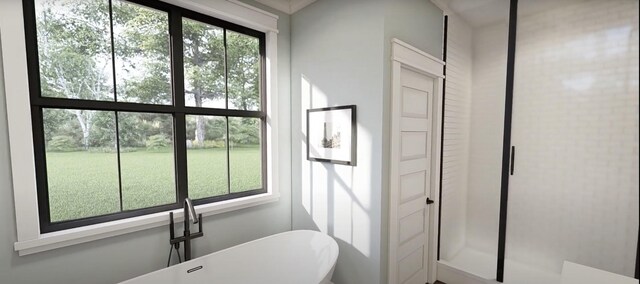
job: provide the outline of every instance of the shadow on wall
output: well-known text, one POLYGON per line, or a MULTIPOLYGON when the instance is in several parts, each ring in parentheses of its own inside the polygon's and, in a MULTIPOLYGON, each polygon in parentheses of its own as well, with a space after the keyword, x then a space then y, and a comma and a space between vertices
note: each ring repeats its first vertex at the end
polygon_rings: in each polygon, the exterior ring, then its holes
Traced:
MULTIPOLYGON (((346 279, 367 279, 371 277, 370 273, 379 273, 365 269, 358 269, 366 266, 353 264, 377 263, 373 254, 379 249, 374 247, 370 236, 374 234, 371 224, 371 202, 376 199, 372 197, 371 182, 371 168, 365 160, 356 167, 320 162, 312 162, 307 160, 306 109, 337 106, 325 93, 306 76, 301 75, 301 121, 300 142, 302 154, 301 159, 301 165, 302 183, 298 202, 301 207, 297 214, 303 227, 298 229, 311 229, 323 232, 331 236, 337 241, 340 251, 333 279, 336 283, 353 282, 346 279)), ((371 136, 358 120, 357 125, 358 142, 357 149, 359 159, 369 159, 373 153, 361 154, 363 150, 370 149, 371 136)))

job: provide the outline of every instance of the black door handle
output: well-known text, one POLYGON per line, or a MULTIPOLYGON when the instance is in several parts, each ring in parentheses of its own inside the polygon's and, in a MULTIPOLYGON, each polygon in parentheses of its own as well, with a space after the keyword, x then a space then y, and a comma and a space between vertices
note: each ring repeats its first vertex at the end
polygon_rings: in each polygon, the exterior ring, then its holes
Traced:
POLYGON ((515 146, 512 146, 511 149, 512 150, 511 152, 510 175, 514 175, 515 159, 515 146))
POLYGON ((434 203, 434 201, 429 198, 426 199, 426 204, 429 205, 434 203))

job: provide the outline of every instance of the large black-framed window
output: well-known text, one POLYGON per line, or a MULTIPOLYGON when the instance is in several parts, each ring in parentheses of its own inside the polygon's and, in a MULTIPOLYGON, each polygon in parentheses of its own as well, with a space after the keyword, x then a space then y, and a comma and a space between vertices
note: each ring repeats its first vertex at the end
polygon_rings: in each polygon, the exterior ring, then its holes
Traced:
POLYGON ((266 159, 266 100, 265 37, 264 33, 159 1, 141 0, 99 0, 83 1, 23 0, 33 138, 37 185, 40 232, 45 233, 180 208, 185 198, 190 197, 198 205, 267 192, 266 159))

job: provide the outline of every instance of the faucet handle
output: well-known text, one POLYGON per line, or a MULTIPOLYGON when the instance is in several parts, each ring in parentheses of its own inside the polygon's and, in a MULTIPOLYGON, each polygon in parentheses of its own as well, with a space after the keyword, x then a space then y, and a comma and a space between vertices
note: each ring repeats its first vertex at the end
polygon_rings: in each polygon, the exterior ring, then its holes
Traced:
POLYGON ((198 221, 196 218, 196 211, 191 199, 187 197, 184 201, 184 205, 185 217, 184 215, 185 220, 185 224, 187 224, 189 218, 191 217, 194 224, 198 222, 198 221))
POLYGON ((202 214, 200 214, 202 213, 198 214, 199 227, 199 231, 200 233, 203 232, 202 218, 202 214))

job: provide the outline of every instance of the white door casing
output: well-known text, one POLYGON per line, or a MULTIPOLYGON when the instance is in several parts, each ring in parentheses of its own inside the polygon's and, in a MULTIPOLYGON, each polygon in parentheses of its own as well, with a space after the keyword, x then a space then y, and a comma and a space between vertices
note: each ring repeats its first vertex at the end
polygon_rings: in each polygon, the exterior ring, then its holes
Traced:
POLYGON ((437 190, 439 186, 439 164, 440 134, 442 83, 444 62, 397 39, 392 39, 392 64, 391 143, 389 201, 389 284, 422 284, 435 281, 437 215, 437 190), (426 199, 434 201, 430 206, 426 199))

